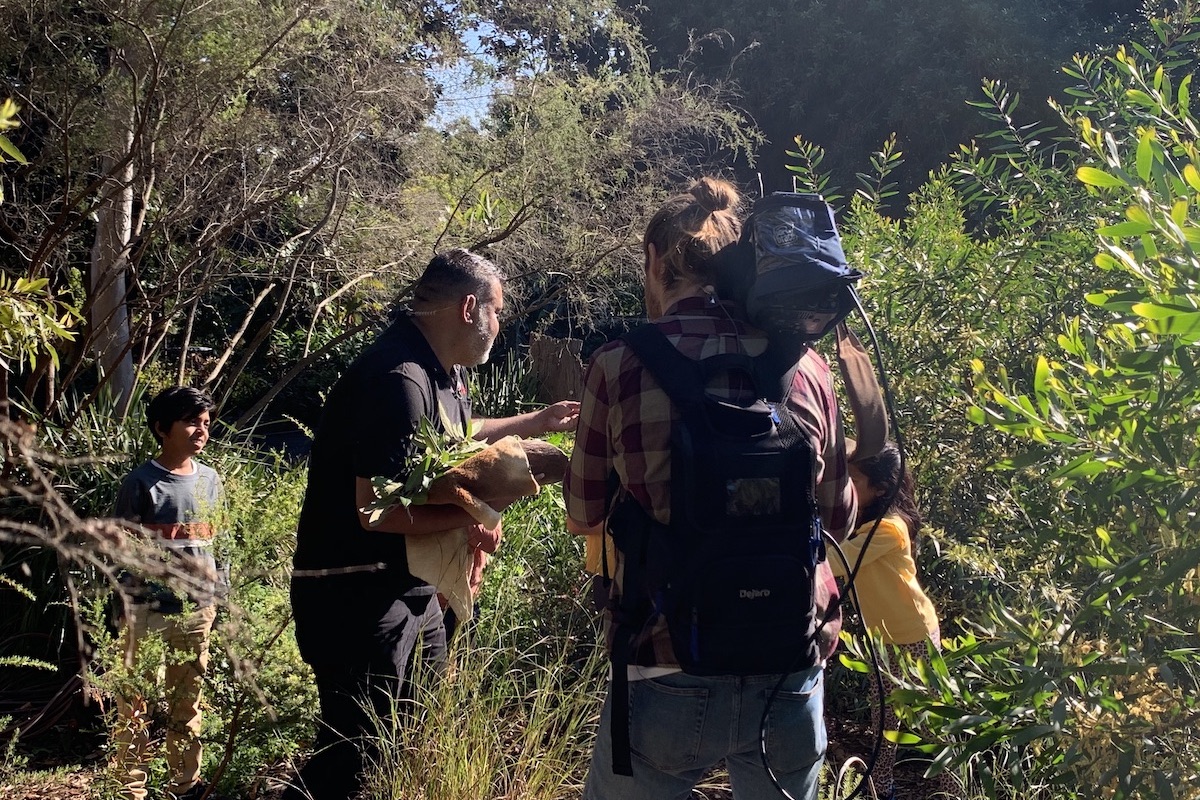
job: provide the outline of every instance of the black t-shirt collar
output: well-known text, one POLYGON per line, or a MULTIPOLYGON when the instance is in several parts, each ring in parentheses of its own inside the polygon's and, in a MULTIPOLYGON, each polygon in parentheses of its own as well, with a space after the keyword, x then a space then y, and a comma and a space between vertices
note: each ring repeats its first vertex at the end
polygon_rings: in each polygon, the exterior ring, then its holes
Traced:
POLYGON ((395 335, 409 347, 414 361, 427 371, 434 385, 450 389, 456 397, 466 392, 461 366, 455 366, 453 373, 448 373, 437 356, 421 329, 416 325, 413 316, 407 313, 401 313, 385 333, 385 336, 395 335))

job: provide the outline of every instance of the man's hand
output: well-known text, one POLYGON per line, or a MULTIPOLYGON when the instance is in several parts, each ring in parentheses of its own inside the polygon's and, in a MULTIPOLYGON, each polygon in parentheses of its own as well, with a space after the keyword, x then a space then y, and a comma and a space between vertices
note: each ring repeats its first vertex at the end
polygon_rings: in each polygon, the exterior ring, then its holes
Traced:
POLYGON ((478 524, 468 526, 468 545, 473 551, 477 550, 489 553, 496 553, 502 537, 502 526, 498 523, 494 529, 488 529, 478 524))
POLYGON ((563 400, 541 409, 510 417, 495 419, 474 418, 473 422, 479 422, 479 428, 474 438, 491 442, 495 442, 507 435, 515 435, 525 438, 535 437, 548 433, 574 430, 579 414, 580 402, 571 400, 563 400))
POLYGON ((472 563, 468 577, 469 588, 472 598, 477 597, 483 582, 483 575, 484 569, 489 559, 489 554, 496 552, 502 537, 501 525, 497 524, 494 529, 486 529, 481 525, 477 524, 468 527, 468 545, 472 559, 472 563))
POLYGON ((563 400, 546 407, 536 412, 535 422, 540 428, 542 433, 568 431, 575 429, 579 414, 580 402, 571 400, 563 400))
POLYGON ((477 598, 483 583, 484 569, 490 557, 487 553, 480 549, 476 549, 471 552, 472 558, 472 563, 468 577, 468 581, 469 589, 472 599, 477 598))

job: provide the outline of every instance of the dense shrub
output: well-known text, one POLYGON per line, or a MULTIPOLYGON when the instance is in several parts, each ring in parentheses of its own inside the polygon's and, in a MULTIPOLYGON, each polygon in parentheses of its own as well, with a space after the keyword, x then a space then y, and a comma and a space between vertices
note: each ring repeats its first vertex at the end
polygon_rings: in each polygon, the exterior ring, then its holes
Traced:
MULTIPOLYGON (((855 243, 868 261, 882 258, 904 266, 882 276, 881 327, 896 361, 902 412, 933 518, 957 544, 946 551, 963 571, 938 593, 961 617, 962 634, 940 657, 910 668, 896 697, 910 704, 908 722, 932 740, 955 745, 942 758, 970 762, 976 784, 990 797, 1193 797, 1196 791, 1197 740, 1190 734, 1197 694, 1195 583, 1200 556, 1194 508, 1199 493, 1195 413, 1200 401, 1194 348, 1200 336, 1200 263, 1195 254, 1200 161, 1196 121, 1190 112, 1198 9, 1184 2, 1176 16, 1153 23, 1154 40, 1102 57, 1079 56, 1067 71, 1079 83, 1056 108, 1075 135, 1052 143, 1000 125, 994 153, 964 147, 951 185, 936 179, 923 191, 903 225, 878 219, 860 205, 853 216, 855 243), (956 198, 967 208, 979 239, 951 218, 956 198)), ((990 86, 994 119, 1007 120, 1003 87, 990 86)))

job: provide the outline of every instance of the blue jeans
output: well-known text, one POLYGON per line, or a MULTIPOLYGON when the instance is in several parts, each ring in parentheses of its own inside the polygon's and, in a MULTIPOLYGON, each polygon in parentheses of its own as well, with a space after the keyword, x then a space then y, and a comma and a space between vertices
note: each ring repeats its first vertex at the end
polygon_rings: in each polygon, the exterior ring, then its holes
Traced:
MULTIPOLYGON (((606 699, 584 794, 586 800, 683 800, 711 766, 725 759, 735 800, 779 800, 781 796, 763 767, 760 751, 760 727, 764 706, 780 676, 706 677, 677 673, 658 678, 631 681, 629 688, 633 777, 616 775, 612 772, 611 693, 606 699)), ((820 666, 789 675, 773 702, 767 722, 766 741, 769 763, 780 783, 797 800, 815 799, 827 741, 823 718, 823 671, 820 666)))

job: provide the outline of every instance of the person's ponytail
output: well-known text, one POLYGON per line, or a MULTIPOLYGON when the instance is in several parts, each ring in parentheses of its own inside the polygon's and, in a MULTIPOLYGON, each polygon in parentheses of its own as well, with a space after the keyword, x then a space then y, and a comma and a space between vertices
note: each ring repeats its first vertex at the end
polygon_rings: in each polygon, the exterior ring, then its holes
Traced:
POLYGON ((701 285, 713 283, 715 277, 714 256, 726 246, 737 241, 741 234, 741 221, 736 211, 741 199, 736 187, 724 179, 706 176, 693 183, 685 193, 670 198, 653 217, 646 230, 643 247, 653 244, 668 266, 668 286, 679 280, 687 280, 701 285))

